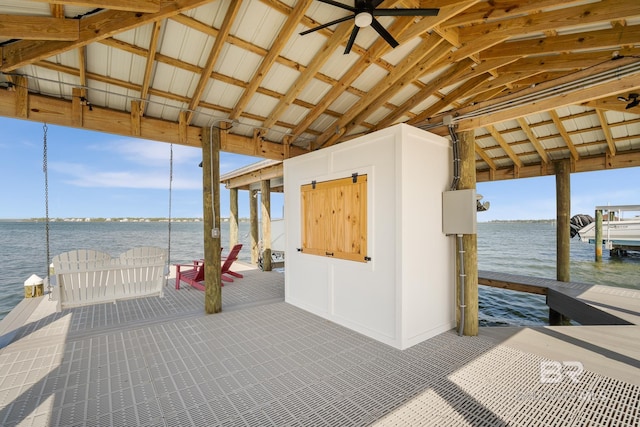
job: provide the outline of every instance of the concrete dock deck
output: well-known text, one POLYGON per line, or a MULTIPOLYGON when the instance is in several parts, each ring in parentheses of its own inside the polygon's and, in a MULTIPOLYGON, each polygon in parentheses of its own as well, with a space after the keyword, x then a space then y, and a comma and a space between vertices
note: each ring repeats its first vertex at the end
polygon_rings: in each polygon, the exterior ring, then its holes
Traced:
POLYGON ((460 337, 450 330, 403 352, 284 303, 284 277, 281 273, 247 270, 244 278, 223 286, 223 312, 215 315, 203 314, 203 292, 187 288, 176 291, 170 279, 164 298, 144 298, 54 312, 55 303, 43 297, 21 314, 22 326, 4 328, 5 347, 0 350, 0 425, 7 426, 385 426, 500 426, 610 425, 635 426, 640 424, 640 355, 638 326, 582 326, 538 328, 481 328, 479 337, 460 337), (564 362, 580 362, 585 370, 578 373, 573 365, 564 362))

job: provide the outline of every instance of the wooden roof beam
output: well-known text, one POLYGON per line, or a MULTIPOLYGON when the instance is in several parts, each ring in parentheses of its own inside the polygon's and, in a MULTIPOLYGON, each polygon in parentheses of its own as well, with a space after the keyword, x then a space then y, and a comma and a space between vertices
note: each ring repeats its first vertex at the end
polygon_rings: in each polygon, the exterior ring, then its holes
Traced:
POLYGON ((227 189, 244 187, 264 180, 269 180, 283 176, 283 163, 278 163, 280 164, 273 165, 238 176, 230 178, 224 181, 225 186, 227 189))
POLYGON ((133 1, 129 0, 32 0, 30 1, 44 2, 53 5, 87 6, 85 7, 108 9, 148 13, 154 13, 160 10, 160 0, 137 0, 133 1))
MULTIPOLYGON (((524 52, 529 55, 558 54, 570 51, 613 49, 617 49, 635 45, 640 43, 640 25, 624 27, 617 27, 610 29, 592 31, 588 33, 566 34, 553 37, 549 37, 495 44, 482 51, 480 55, 483 60, 501 57, 518 55, 524 52)), ((487 37, 494 38, 491 34, 487 37)))
MULTIPOLYGON (((72 101, 60 99, 29 93, 24 101, 17 91, 11 91, 0 89, 0 116, 12 118, 22 118, 37 122, 69 127, 77 127, 72 112, 72 101), (27 117, 18 116, 24 111, 24 104, 28 105, 26 109, 27 117)), ((154 141, 178 144, 201 148, 201 127, 186 126, 186 138, 181 137, 180 124, 155 118, 141 117, 140 122, 140 137, 154 141)), ((131 115, 127 113, 104 108, 97 106, 93 106, 93 111, 83 114, 82 128, 88 130, 133 137, 131 126, 131 115)), ((224 133, 220 150, 233 153, 252 156, 256 155, 251 139, 240 135, 224 133)), ((264 158, 278 160, 284 160, 284 144, 263 140, 260 144, 257 155, 264 158)), ((288 149, 291 157, 309 152, 293 145, 288 149)))
POLYGON ((549 31, 555 31, 559 28, 571 27, 611 21, 619 18, 640 16, 637 0, 602 0, 597 2, 578 6, 552 10, 548 12, 542 12, 500 21, 470 26, 460 29, 459 36, 462 43, 489 36, 506 35, 510 37, 526 35, 549 31))
POLYGON ((614 61, 610 61, 570 75, 551 81, 542 83, 534 87, 525 89, 491 100, 450 112, 443 113, 429 119, 427 123, 435 125, 430 130, 436 128, 442 121, 445 115, 455 115, 459 131, 473 129, 504 121, 519 118, 535 112, 547 111, 565 106, 587 102, 597 98, 626 93, 630 91, 640 89, 640 71, 636 73, 631 72, 626 75, 620 75, 614 80, 601 83, 595 83, 591 86, 581 87, 569 92, 558 91, 554 93, 552 89, 580 79, 586 79, 609 72, 613 72, 625 66, 634 67, 639 65, 640 61, 635 58, 624 58, 614 61), (533 102, 516 103, 521 99, 538 95, 549 91, 553 92, 533 102), (501 108, 498 104, 510 103, 507 108, 501 108), (484 114, 476 114, 483 109, 484 114), (490 110, 495 105, 495 110, 490 110))
POLYGON ((16 69, 67 51, 107 38, 124 31, 132 29, 147 23, 155 22, 210 2, 210 0, 182 0, 178 2, 163 2, 160 11, 156 13, 141 14, 136 12, 113 10, 108 10, 77 20, 79 24, 79 37, 73 41, 40 41, 22 40, 2 47, 2 63, 0 71, 9 72, 16 69))
MULTIPOLYGON (((470 8, 463 14, 456 16, 445 23, 446 26, 464 26, 474 24, 482 24, 488 21, 503 20, 513 16, 519 16, 559 5, 557 0, 522 0, 518 1, 508 0, 493 0, 491 1, 484 1, 477 4, 470 8)), ((584 0, 563 0, 563 4, 568 5, 575 3, 582 3, 584 0)))
POLYGON ((73 41, 78 40, 80 36, 80 21, 75 19, 70 19, 50 17, 14 15, 3 15, 0 15, 0 38, 30 40, 73 41))
MULTIPOLYGON (((397 41, 402 44, 404 42, 414 38, 435 28, 435 27, 443 25, 456 16, 461 14, 466 10, 479 3, 481 0, 466 0, 450 4, 434 6, 440 8, 438 15, 425 17, 414 23, 403 33, 398 36, 397 41)), ((455 32, 450 34, 453 38, 457 39, 457 28, 455 32)), ((443 28, 442 30, 445 35, 449 34, 447 30, 443 28)))

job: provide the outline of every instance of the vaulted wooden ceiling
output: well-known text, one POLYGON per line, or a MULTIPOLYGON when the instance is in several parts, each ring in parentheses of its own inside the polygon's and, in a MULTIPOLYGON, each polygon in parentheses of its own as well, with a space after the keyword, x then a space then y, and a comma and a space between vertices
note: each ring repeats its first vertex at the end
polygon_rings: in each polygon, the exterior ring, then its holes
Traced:
POLYGON ((574 172, 640 165, 640 106, 634 106, 633 94, 640 93, 640 2, 636 0, 565 1, 551 0, 385 0, 378 8, 440 8, 437 17, 378 17, 379 21, 400 44, 394 49, 371 28, 361 28, 349 55, 343 53, 353 28, 352 19, 303 36, 298 33, 351 14, 345 10, 316 0, 1 0, 0 5, 0 115, 199 147, 201 127, 223 127, 222 150, 279 160, 324 147, 403 121, 445 136, 450 122, 460 131, 475 130, 478 181, 553 174, 552 161, 570 158, 574 172))

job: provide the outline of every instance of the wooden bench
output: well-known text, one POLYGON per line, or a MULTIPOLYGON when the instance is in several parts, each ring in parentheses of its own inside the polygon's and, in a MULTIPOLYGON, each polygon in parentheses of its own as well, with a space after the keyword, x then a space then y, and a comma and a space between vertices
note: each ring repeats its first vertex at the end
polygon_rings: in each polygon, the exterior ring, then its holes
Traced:
POLYGON ((76 250, 63 253, 53 258, 54 275, 56 284, 54 291, 58 310, 85 305, 109 302, 114 302, 118 300, 151 296, 163 296, 166 262, 166 250, 155 247, 139 247, 128 251, 115 258, 104 252, 89 250, 76 250))

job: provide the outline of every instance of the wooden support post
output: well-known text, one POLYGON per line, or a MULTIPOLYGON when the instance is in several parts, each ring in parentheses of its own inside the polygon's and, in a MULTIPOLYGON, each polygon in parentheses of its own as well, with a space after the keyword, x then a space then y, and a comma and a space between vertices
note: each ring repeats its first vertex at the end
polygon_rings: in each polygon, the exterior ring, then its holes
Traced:
POLYGON ((262 233, 263 251, 262 255, 263 259, 263 271, 272 271, 271 246, 271 228, 270 197, 270 180, 261 180, 261 194, 262 216, 262 233))
MULTIPOLYGON (((477 255, 477 234, 470 234, 468 235, 463 235, 464 257, 465 284, 464 291, 465 318, 464 325, 464 335, 471 336, 477 336, 479 327, 478 312, 478 278, 477 255)), ((474 130, 464 132, 459 135, 460 173, 460 180, 458 184, 458 189, 476 189, 475 142, 474 130)), ((458 247, 456 253, 461 249, 458 247)), ((458 297, 458 307, 460 302, 458 297)), ((458 326, 460 320, 458 316, 458 326)), ((459 274, 456 279, 459 280, 459 274)), ((460 288, 456 285, 456 289, 460 288)))
POLYGON ((221 312, 221 259, 220 226, 219 167, 220 131, 202 127, 202 148, 203 198, 204 242, 205 274, 205 311, 208 314, 221 312))
POLYGON ((72 99, 71 118, 73 126, 78 127, 83 127, 83 107, 82 103, 81 98, 85 96, 85 90, 81 88, 72 88, 72 99))
POLYGON ((555 163, 556 185, 557 245, 557 281, 570 282, 570 216, 571 206, 570 199, 571 195, 570 184, 570 164, 568 160, 565 160, 555 163))
POLYGON ((26 119, 29 117, 29 102, 28 81, 26 76, 19 75, 21 76, 15 76, 14 81, 16 89, 16 95, 15 113, 16 117, 26 119))
POLYGON ((602 225, 603 221, 603 214, 602 210, 595 210, 595 243, 594 241, 595 248, 595 261, 598 262, 602 261, 602 257, 603 249, 602 251, 603 233, 602 225))
POLYGON ((258 258, 258 242, 259 238, 258 227, 257 200, 257 190, 250 190, 249 193, 250 198, 249 202, 250 210, 250 234, 251 256, 251 263, 257 266, 258 258))
POLYGON ((141 129, 142 107, 142 102, 137 100, 132 100, 130 106, 131 104, 131 115, 130 119, 131 125, 131 134, 134 136, 141 136, 141 129))
POLYGON ((230 191, 230 207, 229 230, 229 250, 238 243, 238 189, 233 187, 230 191))
MULTIPOLYGON (((554 163, 556 179, 556 216, 557 268, 557 281, 570 282, 570 213, 571 209, 570 200, 570 174, 571 166, 570 161, 567 159, 554 163)), ((550 308, 549 311, 549 321, 550 325, 568 325, 571 320, 550 308)))

